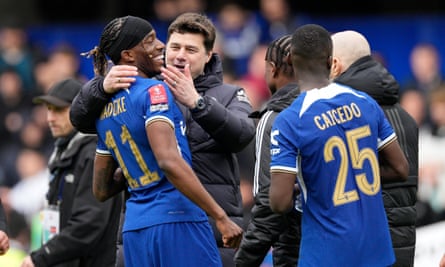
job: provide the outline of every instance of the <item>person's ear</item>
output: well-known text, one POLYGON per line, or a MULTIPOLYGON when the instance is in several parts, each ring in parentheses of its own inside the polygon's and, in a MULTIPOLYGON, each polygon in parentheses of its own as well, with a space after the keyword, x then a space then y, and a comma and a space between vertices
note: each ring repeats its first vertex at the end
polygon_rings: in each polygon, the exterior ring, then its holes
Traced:
POLYGON ((121 60, 125 62, 133 62, 134 60, 134 56, 131 50, 122 50, 121 53, 121 60))
POLYGON ((271 67, 270 70, 273 78, 276 78, 278 75, 278 71, 279 71, 277 66, 276 66, 275 62, 271 61, 268 61, 267 64, 270 64, 271 67))
POLYGON ((292 59, 290 53, 287 53, 286 58, 285 56, 285 61, 288 65, 292 66, 292 59))
POLYGON ((332 57, 331 65, 330 70, 331 75, 330 75, 333 79, 339 76, 342 72, 342 65, 340 60, 336 57, 332 57))
POLYGON ((206 62, 207 64, 210 60, 213 54, 213 50, 211 50, 207 52, 207 57, 206 62))

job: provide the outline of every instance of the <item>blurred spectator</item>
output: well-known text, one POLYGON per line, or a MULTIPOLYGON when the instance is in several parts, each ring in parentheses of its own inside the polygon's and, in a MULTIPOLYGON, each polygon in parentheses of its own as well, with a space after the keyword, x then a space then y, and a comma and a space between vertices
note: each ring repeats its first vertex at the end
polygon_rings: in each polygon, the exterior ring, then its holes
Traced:
POLYGON ((436 88, 443 82, 441 74, 441 66, 440 57, 439 53, 437 49, 434 45, 427 43, 418 43, 412 50, 410 54, 410 65, 412 73, 412 76, 409 81, 405 84, 404 88, 409 89, 413 89, 418 90, 425 93, 430 91, 436 88))
POLYGON ((21 145, 20 138, 20 132, 29 118, 32 108, 32 104, 29 99, 30 93, 24 91, 21 78, 14 69, 7 69, 0 73, 0 134, 2 141, 0 144, 0 166, 3 174, 0 178, 0 185, 9 187, 14 185, 18 180, 18 175, 15 170, 15 159, 21 145))
POLYGON ((156 32, 158 39, 165 43, 167 38, 168 27, 175 18, 179 15, 187 12, 191 12, 204 13, 206 6, 207 1, 201 0, 153 0, 153 6, 154 18, 150 18, 150 21, 156 32))
POLYGON ((440 137, 445 137, 445 85, 442 85, 442 86, 433 91, 430 96, 430 107, 429 107, 431 119, 433 123, 437 126, 433 132, 432 131, 433 135, 440 137))
POLYGON ((423 125, 425 119, 427 106, 426 104, 426 100, 423 95, 419 91, 415 90, 409 90, 404 92, 400 99, 400 103, 403 108, 411 115, 416 122, 419 127, 423 125))
POLYGON ((203 0, 176 0, 179 14, 188 13, 186 12, 204 13, 206 8, 207 1, 203 0))
POLYGON ((215 25, 217 29, 217 36, 218 42, 221 46, 222 54, 224 58, 224 69, 232 68, 235 75, 239 77, 247 73, 249 57, 260 42, 261 28, 253 13, 247 10, 240 4, 234 1, 227 1, 222 7, 214 20, 215 25))
POLYGON ((442 130, 445 129, 445 86, 440 89, 433 91, 430 96, 430 104, 429 109, 432 121, 438 126, 439 130, 435 136, 427 127, 423 127, 419 133, 419 179, 418 202, 417 208, 418 212, 418 217, 417 222, 418 226, 429 224, 439 221, 445 220, 445 149, 445 132, 442 130))
POLYGON ((37 215, 44 206, 46 193, 48 191, 49 173, 46 164, 47 160, 40 152, 29 149, 22 149, 19 154, 16 161, 16 167, 18 174, 19 172, 20 179, 11 189, 5 198, 5 200, 10 207, 15 210, 24 215, 30 225, 33 217, 37 215))
POLYGON ((47 57, 36 65, 35 74, 37 85, 39 89, 39 93, 46 93, 50 87, 59 81, 70 78, 74 78, 81 81, 86 81, 86 77, 80 73, 80 54, 75 47, 67 43, 59 43, 51 50, 47 57))
POLYGON ((245 89, 252 106, 252 110, 257 110, 270 98, 271 94, 264 76, 266 66, 265 61, 265 57, 267 49, 267 45, 260 45, 255 48, 250 57, 248 61, 248 68, 246 74, 242 76, 239 80, 235 82, 245 89))
POLYGON ((7 223, 8 233, 10 244, 10 248, 6 254, 0 257, 0 266, 9 267, 20 267, 22 261, 26 255, 29 248, 30 236, 30 228, 24 216, 19 213, 13 209, 5 208, 5 211, 7 219, 7 223))
POLYGON ((435 126, 431 119, 428 108, 429 104, 428 100, 430 96, 431 91, 437 88, 444 82, 441 73, 441 65, 439 52, 434 45, 427 43, 419 43, 411 50, 410 57, 410 64, 412 76, 405 84, 403 87, 403 93, 409 90, 417 90, 423 95, 425 104, 425 117, 422 124, 429 124, 434 131, 435 126))
POLYGON ((53 147, 53 143, 50 138, 51 136, 49 132, 48 128, 41 127, 38 123, 33 120, 28 120, 20 132, 20 144, 23 148, 27 148, 40 151, 47 159, 51 153, 53 147))
POLYGON ((179 9, 177 5, 178 0, 154 0, 153 3, 154 18, 151 18, 150 21, 156 32, 158 39, 165 43, 167 36, 168 28, 171 23, 179 14, 179 9))
POLYGON ((35 84, 33 75, 34 59, 33 53, 27 42, 28 40, 26 31, 20 27, 10 26, 0 29, 0 70, 8 68, 13 68, 19 75, 23 83, 23 89, 27 91, 33 90, 35 84))
POLYGON ((301 24, 302 24, 292 12, 290 5, 288 0, 259 0, 259 20, 262 25, 263 30, 262 33, 261 43, 267 44, 274 40, 287 34, 291 33, 301 24))

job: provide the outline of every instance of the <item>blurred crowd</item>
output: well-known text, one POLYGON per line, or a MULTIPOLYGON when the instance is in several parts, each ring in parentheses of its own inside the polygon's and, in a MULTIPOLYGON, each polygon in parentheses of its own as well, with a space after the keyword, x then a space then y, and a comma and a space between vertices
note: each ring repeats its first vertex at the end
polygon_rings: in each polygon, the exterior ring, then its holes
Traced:
MULTIPOLYGON (((38 49, 28 40, 26 28, 0 25, 0 110, 0 196, 9 217, 10 237, 14 242, 13 246, 27 252, 40 243, 38 230, 34 229, 40 210, 43 206, 48 185, 47 159, 53 148, 52 138, 47 127, 45 106, 34 105, 31 100, 34 96, 43 94, 56 82, 73 76, 84 82, 88 79, 79 69, 80 53, 71 43, 61 43, 44 52, 38 49)), ((417 121, 420 133, 419 152, 418 226, 445 220, 445 87, 438 50, 432 44, 422 43, 413 47, 410 57, 412 76, 408 81, 400 81, 400 103, 417 121)), ((268 44, 276 38, 292 31, 303 22, 291 12, 286 0, 260 0, 260 9, 254 12, 245 9, 234 1, 223 4, 219 12, 210 15, 217 28, 217 52, 222 56, 225 75, 225 82, 238 84, 246 89, 254 109, 258 109, 271 96, 264 79, 265 53, 268 44)), ((202 1, 157 0, 152 3, 156 17, 148 18, 155 28, 160 39, 165 41, 168 25, 177 15, 187 11, 203 11, 202 1)), ((247 222, 252 203, 253 155, 254 143, 239 156, 242 176, 242 190, 247 222)))

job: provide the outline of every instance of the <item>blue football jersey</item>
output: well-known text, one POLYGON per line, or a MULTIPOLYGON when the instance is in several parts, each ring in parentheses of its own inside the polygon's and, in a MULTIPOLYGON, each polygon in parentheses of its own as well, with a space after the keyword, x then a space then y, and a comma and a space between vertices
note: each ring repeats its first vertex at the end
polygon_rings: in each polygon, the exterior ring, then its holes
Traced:
POLYGON ((302 236, 300 252, 299 266, 390 266, 395 260, 385 211, 381 193, 378 153, 378 149, 395 140, 395 133, 377 103, 368 95, 345 86, 333 83, 324 88, 311 90, 303 93, 286 109, 279 114, 272 128, 271 141, 271 171, 275 170, 295 173, 303 198, 302 236))
POLYGON ((190 221, 208 221, 205 213, 175 188, 168 180, 158 165, 146 135, 146 124, 159 120, 170 124, 174 130, 178 144, 178 151, 189 164, 191 164, 191 156, 185 133, 185 123, 182 114, 166 84, 157 80, 137 77, 135 82, 129 89, 120 91, 113 96, 105 107, 100 117, 96 122, 96 126, 99 138, 96 152, 100 154, 111 154, 121 167, 127 182, 130 196, 126 203, 126 218, 123 231, 134 230, 162 223, 190 221))

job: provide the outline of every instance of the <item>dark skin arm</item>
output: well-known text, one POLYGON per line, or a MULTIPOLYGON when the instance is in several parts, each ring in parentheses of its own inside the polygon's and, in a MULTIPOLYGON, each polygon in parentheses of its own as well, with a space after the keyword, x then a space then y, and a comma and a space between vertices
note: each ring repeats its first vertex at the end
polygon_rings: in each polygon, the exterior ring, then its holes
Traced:
POLYGON ((146 127, 146 131, 149 142, 158 163, 168 179, 177 189, 215 219, 217 227, 223 237, 223 242, 226 247, 238 247, 242 237, 242 229, 232 221, 230 219, 225 212, 216 202, 205 189, 192 169, 183 158, 178 150, 176 138, 172 126, 165 121, 161 120, 150 122, 146 127))
POLYGON ((271 172, 271 182, 269 190, 269 194, 270 206, 273 212, 284 214, 288 212, 293 208, 294 202, 293 195, 294 197, 295 184, 295 180, 296 176, 294 173, 282 172, 271 172))
MULTIPOLYGON (((295 174, 284 172, 271 172, 271 185, 269 191, 270 206, 273 211, 279 213, 287 213, 293 206, 293 201, 295 178, 295 174)), ((395 139, 380 150, 380 155, 387 163, 386 167, 380 168, 381 176, 388 181, 406 180, 408 176, 409 166, 404 154, 399 145, 396 139, 395 139)))
POLYGON ((384 147, 384 148, 379 151, 380 158, 381 158, 383 163, 380 166, 380 174, 382 178, 385 182, 389 182, 404 181, 407 179, 409 171, 409 165, 407 160, 397 140, 395 139, 384 147))
POLYGON ((122 191, 126 189, 125 179, 120 168, 117 168, 117 164, 111 155, 104 155, 96 154, 94 165, 93 186, 93 193, 96 198, 97 199, 102 202, 112 197, 122 191))

